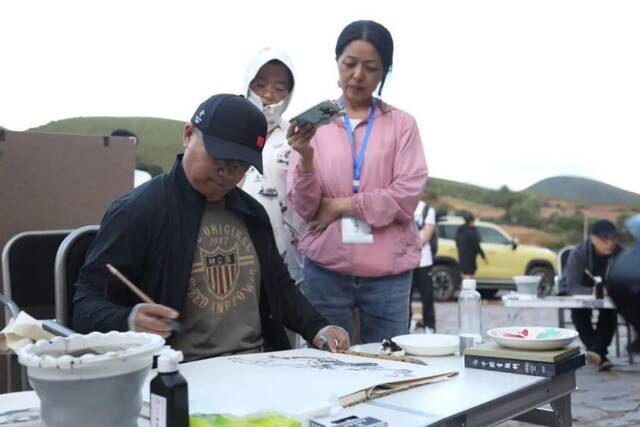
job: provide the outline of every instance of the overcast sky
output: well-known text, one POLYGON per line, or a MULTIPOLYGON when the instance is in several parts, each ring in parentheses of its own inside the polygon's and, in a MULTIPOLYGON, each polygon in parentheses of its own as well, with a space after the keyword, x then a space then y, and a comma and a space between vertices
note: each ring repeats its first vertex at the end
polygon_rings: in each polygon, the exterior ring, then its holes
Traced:
POLYGON ((23 130, 59 119, 81 116, 148 116, 187 120, 200 101, 217 92, 240 92, 245 68, 254 52, 265 46, 279 46, 290 53, 296 69, 296 93, 286 116, 292 115, 321 100, 339 97, 334 52, 335 40, 345 24, 357 19, 375 19, 389 28, 395 40, 394 68, 383 94, 384 100, 414 115, 418 122, 431 175, 496 188, 505 184, 516 191, 552 175, 574 175, 594 178, 640 194, 640 1, 485 0, 407 1, 223 1, 52 1, 0 0, 0 125, 13 130, 23 130))

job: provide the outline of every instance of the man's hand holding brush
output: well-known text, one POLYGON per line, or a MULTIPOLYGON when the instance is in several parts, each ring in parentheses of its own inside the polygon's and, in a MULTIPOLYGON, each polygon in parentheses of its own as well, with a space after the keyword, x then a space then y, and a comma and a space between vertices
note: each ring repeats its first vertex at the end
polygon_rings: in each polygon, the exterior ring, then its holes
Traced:
POLYGON ((157 334, 165 338, 169 337, 177 329, 179 329, 179 325, 175 320, 179 316, 177 311, 172 308, 163 305, 152 303, 140 303, 134 307, 129 317, 129 326, 131 330, 139 332, 145 332, 157 334))
POLYGON ((179 323, 175 319, 179 318, 179 313, 172 308, 156 303, 117 269, 110 264, 106 264, 107 269, 143 301, 145 303, 137 304, 133 309, 128 320, 130 330, 142 332, 154 333, 166 338, 174 332, 180 332, 181 328, 179 323))

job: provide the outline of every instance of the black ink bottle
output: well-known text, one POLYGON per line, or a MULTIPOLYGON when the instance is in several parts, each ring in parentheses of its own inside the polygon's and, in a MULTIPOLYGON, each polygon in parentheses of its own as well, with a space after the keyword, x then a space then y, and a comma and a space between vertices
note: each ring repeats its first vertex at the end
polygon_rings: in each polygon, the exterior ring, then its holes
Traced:
POLYGON ((164 351, 159 355, 157 363, 158 369, 158 374, 153 379, 150 384, 150 427, 189 427, 188 392, 188 385, 186 379, 178 372, 178 363, 183 360, 182 352, 169 349, 164 351))

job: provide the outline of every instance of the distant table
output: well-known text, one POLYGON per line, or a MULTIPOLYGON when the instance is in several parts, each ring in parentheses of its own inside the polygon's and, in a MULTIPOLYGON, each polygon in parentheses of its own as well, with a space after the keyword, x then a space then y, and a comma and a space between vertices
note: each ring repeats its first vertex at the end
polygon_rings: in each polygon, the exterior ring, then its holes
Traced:
POLYGON ((608 296, 603 299, 597 299, 590 295, 554 296, 541 297, 539 298, 519 295, 515 293, 503 295, 502 300, 505 307, 522 308, 547 308, 568 309, 579 308, 602 309, 614 309, 616 308, 612 301, 608 296))
MULTIPOLYGON (((516 293, 512 293, 503 296, 502 300, 505 307, 512 308, 534 309, 541 308, 558 309, 558 326, 563 329, 566 323, 565 320, 564 310, 569 309, 587 308, 588 309, 616 309, 610 298, 597 299, 590 295, 556 296, 540 297, 540 298, 527 295, 523 296, 516 293)), ((517 315, 512 318, 509 320, 514 320, 517 315)))
MULTIPOLYGON (((565 315, 565 309, 578 309, 582 308, 591 309, 617 309, 613 302, 608 296, 603 299, 597 299, 591 295, 551 296, 538 298, 519 295, 516 292, 502 296, 502 301, 505 307, 511 308, 534 309, 545 308, 558 310, 558 327, 563 328, 566 326, 565 315)), ((618 323, 618 326, 622 325, 626 327, 627 337, 627 346, 631 340, 630 327, 626 321, 623 323, 618 323)), ((616 327, 616 351, 618 358, 620 355, 619 334, 616 327)), ((633 363, 633 355, 628 351, 628 357, 629 363, 633 363)), ((515 320, 516 316, 510 318, 510 320, 515 320)))

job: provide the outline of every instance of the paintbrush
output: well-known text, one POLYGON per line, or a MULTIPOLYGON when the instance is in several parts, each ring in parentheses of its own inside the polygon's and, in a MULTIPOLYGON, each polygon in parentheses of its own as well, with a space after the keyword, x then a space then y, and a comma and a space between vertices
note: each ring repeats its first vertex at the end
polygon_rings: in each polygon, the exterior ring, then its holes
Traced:
POLYGON ((599 276, 594 276, 592 272, 591 272, 587 269, 583 270, 587 276, 593 280, 594 284, 594 288, 593 292, 596 299, 603 299, 605 295, 605 290, 602 278, 599 276))
MULTIPOLYGON (((135 294, 143 301, 150 304, 156 304, 151 298, 134 284, 116 268, 110 264, 105 265, 109 271, 115 276, 135 294)), ((174 332, 180 332, 182 329, 181 324, 175 320, 171 319, 169 323, 174 332)))
POLYGON ((424 365, 428 365, 427 363, 417 358, 410 357, 406 356, 401 356, 378 354, 360 352, 345 350, 338 350, 339 353, 348 355, 380 359, 394 361, 424 365))
POLYGON ((602 278, 599 276, 594 276, 592 272, 591 272, 587 269, 584 270, 584 271, 587 276, 593 280, 595 284, 599 284, 602 283, 602 278))

